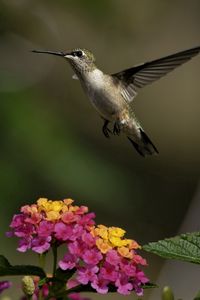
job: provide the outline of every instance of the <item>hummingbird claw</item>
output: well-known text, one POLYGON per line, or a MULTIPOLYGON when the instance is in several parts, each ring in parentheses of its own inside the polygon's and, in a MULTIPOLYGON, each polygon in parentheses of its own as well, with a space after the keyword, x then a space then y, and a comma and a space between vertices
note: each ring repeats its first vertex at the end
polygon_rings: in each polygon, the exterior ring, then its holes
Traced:
POLYGON ((106 126, 110 123, 109 122, 108 120, 104 120, 104 124, 102 128, 102 131, 106 138, 107 138, 111 137, 108 135, 112 133, 111 130, 106 126))
POLYGON ((120 125, 118 121, 117 120, 114 124, 113 133, 115 135, 119 135, 121 130, 120 129, 120 125))

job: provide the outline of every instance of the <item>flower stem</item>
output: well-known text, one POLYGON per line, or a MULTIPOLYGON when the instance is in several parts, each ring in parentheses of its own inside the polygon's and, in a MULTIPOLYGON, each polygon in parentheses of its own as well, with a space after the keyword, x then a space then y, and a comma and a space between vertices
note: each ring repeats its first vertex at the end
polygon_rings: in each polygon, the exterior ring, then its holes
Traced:
MULTIPOLYGON (((46 254, 44 253, 40 254, 39 255, 39 265, 44 271, 45 266, 45 262, 46 254)), ((43 300, 42 289, 40 286, 39 291, 38 300, 43 300)))
POLYGON ((53 256, 53 276, 54 278, 56 274, 57 262, 57 245, 55 242, 52 246, 53 256))
POLYGON ((39 265, 43 270, 45 267, 45 259, 46 255, 43 253, 44 254, 39 254, 39 265))

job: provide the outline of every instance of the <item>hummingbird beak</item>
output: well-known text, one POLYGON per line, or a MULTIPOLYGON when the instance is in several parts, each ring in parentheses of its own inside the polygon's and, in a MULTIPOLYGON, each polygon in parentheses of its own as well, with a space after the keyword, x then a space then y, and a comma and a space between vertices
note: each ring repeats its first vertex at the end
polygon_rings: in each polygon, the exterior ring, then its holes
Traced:
POLYGON ((60 51, 55 51, 41 50, 32 50, 31 52, 37 53, 41 53, 55 55, 63 57, 66 57, 64 56, 68 54, 65 53, 60 51))

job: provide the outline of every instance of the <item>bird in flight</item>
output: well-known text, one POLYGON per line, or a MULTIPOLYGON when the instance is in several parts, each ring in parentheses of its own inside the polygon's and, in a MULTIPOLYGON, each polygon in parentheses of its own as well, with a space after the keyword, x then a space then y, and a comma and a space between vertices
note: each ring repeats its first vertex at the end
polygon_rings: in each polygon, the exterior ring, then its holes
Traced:
POLYGON ((112 134, 118 134, 121 132, 126 135, 129 140, 141 156, 151 155, 159 152, 145 132, 135 116, 133 109, 130 104, 136 96, 139 90, 149 84, 157 80, 189 60, 200 52, 200 47, 196 47, 151 61, 137 65, 114 74, 106 74, 95 65, 95 59, 93 54, 89 50, 79 48, 69 51, 67 51, 32 50, 32 52, 49 54, 59 56, 67 60, 75 73, 72 78, 79 80, 86 94, 89 98, 92 104, 104 121, 102 129, 105 136, 108 137, 112 134), (112 132, 107 126, 111 121, 114 124, 112 132))

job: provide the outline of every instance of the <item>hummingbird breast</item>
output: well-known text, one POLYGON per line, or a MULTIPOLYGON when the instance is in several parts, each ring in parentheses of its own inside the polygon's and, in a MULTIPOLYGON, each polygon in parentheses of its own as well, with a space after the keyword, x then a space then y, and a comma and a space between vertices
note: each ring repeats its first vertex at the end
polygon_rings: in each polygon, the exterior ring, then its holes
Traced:
POLYGON ((113 84, 113 80, 111 76, 103 73, 102 71, 96 69, 86 74, 86 78, 83 82, 83 86, 92 104, 102 117, 108 120, 112 121, 116 119, 120 113, 124 108, 125 102, 120 93, 117 86, 113 84))

